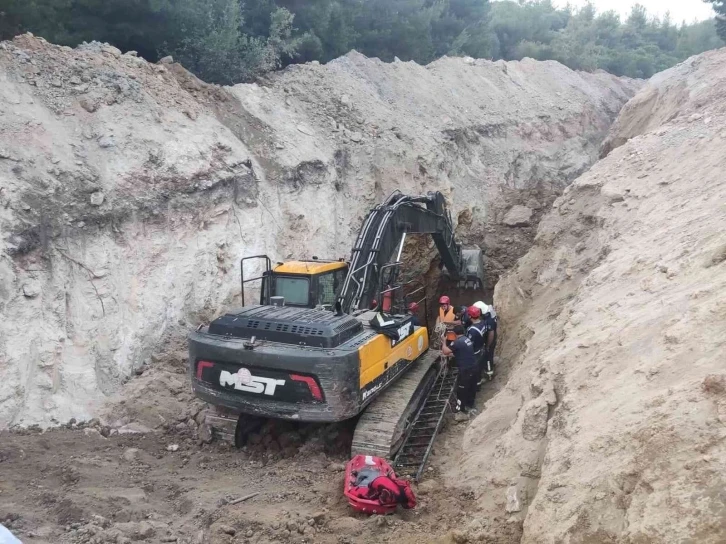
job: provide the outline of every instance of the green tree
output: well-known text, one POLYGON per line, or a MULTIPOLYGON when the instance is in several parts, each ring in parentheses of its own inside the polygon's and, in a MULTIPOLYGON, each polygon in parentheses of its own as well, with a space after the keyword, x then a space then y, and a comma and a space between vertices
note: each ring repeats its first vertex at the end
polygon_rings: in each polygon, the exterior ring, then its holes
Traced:
POLYGON ((270 14, 269 29, 266 38, 250 36, 242 32, 244 22, 240 5, 237 0, 178 0, 166 6, 168 16, 174 28, 179 28, 179 41, 162 44, 161 51, 172 55, 194 73, 206 81, 229 84, 250 80, 259 75, 279 67, 283 56, 292 56, 298 43, 292 37, 292 25, 294 16, 285 8, 277 8, 270 14))
POLYGON ((244 82, 287 64, 314 60, 327 61, 354 49, 389 62, 395 58, 426 63, 443 55, 467 55, 483 58, 521 59, 526 55, 540 60, 553 59, 579 70, 604 69, 621 76, 647 77, 692 55, 724 45, 716 30, 726 32, 726 0, 710 0, 720 19, 676 26, 668 15, 661 19, 649 16, 644 7, 636 4, 623 22, 613 10, 599 13, 591 2, 578 9, 568 5, 561 9, 548 0, 371 0, 0 0, 0 38, 5 39, 29 30, 55 43, 74 46, 83 41, 97 40, 109 42, 123 50, 135 50, 150 61, 170 53, 204 80, 222 83, 244 82))
POLYGON ((570 8, 558 9, 548 0, 523 0, 519 2, 504 1, 492 4, 492 25, 500 44, 499 54, 506 59, 517 59, 527 56, 542 60, 547 59, 557 60, 574 69, 591 70, 601 68, 617 75, 646 78, 681 61, 691 55, 723 45, 711 21, 678 27, 672 23, 669 14, 661 20, 650 16, 642 5, 635 4, 624 23, 613 10, 598 14, 591 3, 578 10, 570 8))
POLYGON ((713 8, 717 14, 716 19, 716 26, 718 34, 722 40, 726 42, 726 0, 703 0, 712 4, 713 8))
POLYGON ((675 55, 681 60, 708 50, 719 48, 725 45, 717 33, 716 28, 712 20, 708 20, 679 28, 676 50, 675 55))

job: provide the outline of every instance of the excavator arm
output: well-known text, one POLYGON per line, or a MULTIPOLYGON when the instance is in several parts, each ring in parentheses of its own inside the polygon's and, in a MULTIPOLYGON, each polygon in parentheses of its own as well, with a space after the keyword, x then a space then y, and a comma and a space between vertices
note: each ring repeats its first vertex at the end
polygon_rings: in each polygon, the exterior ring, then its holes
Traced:
POLYGON ((440 255, 442 264, 451 278, 465 287, 471 286, 481 288, 483 284, 483 268, 482 253, 479 248, 463 250, 455 239, 452 221, 443 196, 440 192, 431 192, 422 196, 407 196, 396 190, 383 204, 371 210, 364 221, 352 251, 347 276, 337 298, 336 307, 339 313, 349 313, 361 309, 367 309, 380 291, 382 280, 381 275, 384 268, 399 262, 407 234, 430 234, 440 255))

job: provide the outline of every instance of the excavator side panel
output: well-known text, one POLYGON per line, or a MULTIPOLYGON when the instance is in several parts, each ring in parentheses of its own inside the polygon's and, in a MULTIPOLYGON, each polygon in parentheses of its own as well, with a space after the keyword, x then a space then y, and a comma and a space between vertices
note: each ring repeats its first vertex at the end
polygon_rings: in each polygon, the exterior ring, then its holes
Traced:
POLYGON ((398 342, 382 334, 378 334, 359 348, 360 372, 360 386, 362 398, 364 402, 404 371, 423 353, 428 349, 428 336, 425 327, 418 327, 409 336, 398 342))

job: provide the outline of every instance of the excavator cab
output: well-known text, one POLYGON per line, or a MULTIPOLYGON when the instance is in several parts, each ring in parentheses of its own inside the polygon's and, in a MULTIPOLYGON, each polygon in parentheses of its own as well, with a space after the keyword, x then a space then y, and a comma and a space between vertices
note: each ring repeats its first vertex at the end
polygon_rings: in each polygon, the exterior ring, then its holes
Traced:
POLYGON ((261 280, 260 299, 259 304, 264 306, 281 305, 303 308, 331 309, 334 305, 336 292, 343 283, 347 274, 348 266, 343 260, 335 261, 321 260, 314 256, 311 260, 291 261, 274 265, 266 254, 242 258, 240 263, 241 277, 242 305, 245 306, 245 284, 261 280), (262 261, 263 269, 261 276, 244 278, 245 261, 262 261))

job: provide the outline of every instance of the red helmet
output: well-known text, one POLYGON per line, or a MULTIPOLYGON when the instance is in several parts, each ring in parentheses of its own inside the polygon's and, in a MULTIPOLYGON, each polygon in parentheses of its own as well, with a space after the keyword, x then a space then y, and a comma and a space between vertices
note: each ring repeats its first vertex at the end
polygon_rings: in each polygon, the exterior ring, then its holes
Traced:
POLYGON ((419 309, 419 304, 415 302, 411 302, 408 307, 409 311, 413 312, 417 312, 419 309))
POLYGON ((450 304, 450 299, 448 296, 444 295, 445 296, 441 296, 439 300, 439 304, 450 304))
POLYGON ((468 315, 472 318, 476 319, 480 317, 481 317, 481 309, 476 306, 470 306, 468 309, 468 315))

